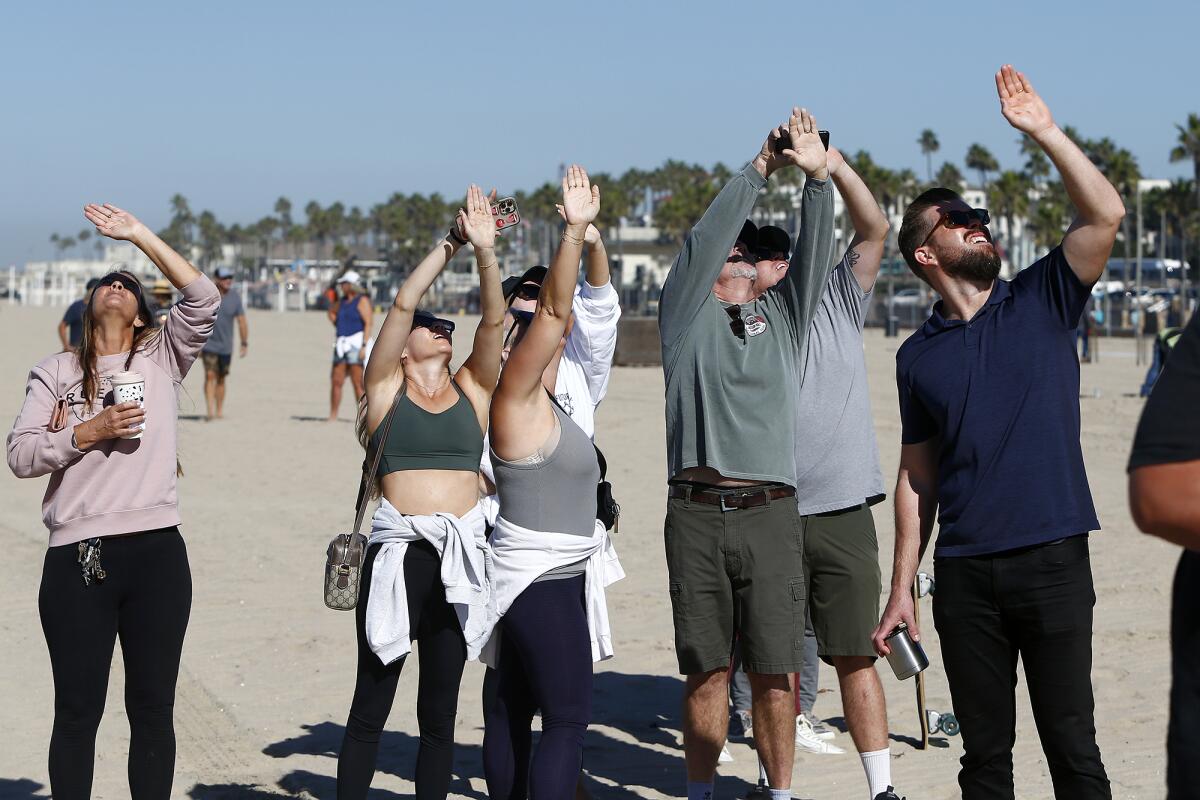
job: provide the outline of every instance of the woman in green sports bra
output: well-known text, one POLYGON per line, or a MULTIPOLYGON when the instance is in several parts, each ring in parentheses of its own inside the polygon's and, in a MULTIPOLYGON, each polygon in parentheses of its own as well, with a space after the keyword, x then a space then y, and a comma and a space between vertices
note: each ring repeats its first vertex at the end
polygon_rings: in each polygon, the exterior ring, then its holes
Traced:
POLYGON ((496 234, 488 196, 473 184, 451 230, 404 281, 377 337, 365 374, 366 393, 360 406, 358 436, 371 454, 382 447, 379 471, 373 478, 372 493, 382 495, 369 539, 357 609, 358 674, 338 764, 337 798, 365 798, 374 773, 379 740, 393 701, 401 669, 414 639, 421 641, 417 715, 421 739, 415 768, 416 798, 445 798, 449 789, 458 691, 465 660, 476 656, 489 628, 488 616, 487 546, 478 491, 478 471, 492 392, 499 376, 505 307, 494 248, 496 234), (481 318, 470 355, 456 372, 451 372, 453 322, 417 310, 420 300, 456 252, 469 241, 473 247, 480 278, 481 318), (386 438, 383 422, 394 407, 386 438))

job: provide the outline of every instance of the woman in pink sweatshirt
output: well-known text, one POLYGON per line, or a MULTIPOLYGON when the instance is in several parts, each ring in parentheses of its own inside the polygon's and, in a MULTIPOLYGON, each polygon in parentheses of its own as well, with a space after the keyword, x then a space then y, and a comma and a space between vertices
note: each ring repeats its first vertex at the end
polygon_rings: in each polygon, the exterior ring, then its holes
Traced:
POLYGON ((8 465, 19 478, 51 475, 41 509, 50 534, 39 598, 39 610, 53 670, 55 709, 49 756, 50 789, 57 800, 90 797, 96 732, 102 715, 115 639, 120 636, 126 676, 125 702, 131 733, 128 770, 131 796, 137 800, 170 797, 175 754, 173 708, 176 680, 191 601, 191 579, 177 505, 176 390, 212 331, 220 296, 213 283, 130 214, 114 206, 89 204, 83 213, 102 236, 132 242, 154 262, 184 297, 159 328, 136 277, 122 270, 103 277, 85 308, 83 339, 75 350, 47 357, 31 370, 24 404, 7 441, 8 465), (133 372, 145 379, 141 402, 117 402, 113 386, 131 381, 133 372))

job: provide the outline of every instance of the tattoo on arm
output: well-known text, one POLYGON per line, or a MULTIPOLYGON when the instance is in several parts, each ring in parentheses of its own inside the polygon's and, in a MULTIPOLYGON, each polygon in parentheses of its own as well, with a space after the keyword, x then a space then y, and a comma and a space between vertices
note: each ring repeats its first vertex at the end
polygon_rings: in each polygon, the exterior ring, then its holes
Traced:
POLYGON ((851 248, 846 252, 846 260, 849 268, 853 270, 860 258, 860 254, 855 249, 851 248))

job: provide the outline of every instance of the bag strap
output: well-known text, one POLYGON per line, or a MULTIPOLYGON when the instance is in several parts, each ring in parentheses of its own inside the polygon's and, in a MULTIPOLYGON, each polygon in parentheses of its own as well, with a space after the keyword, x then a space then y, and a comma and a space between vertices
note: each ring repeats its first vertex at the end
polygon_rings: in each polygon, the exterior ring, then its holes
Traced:
MULTIPOLYGON (((356 514, 353 535, 360 533, 367 503, 368 488, 372 477, 377 471, 381 458, 400 399, 405 394, 406 386, 406 381, 402 381, 401 385, 385 418, 381 423, 382 431, 380 442, 371 458, 369 469, 366 458, 363 463, 364 468, 356 508, 356 514)), ((370 436, 368 442, 368 451, 370 443, 370 436)))
MULTIPOLYGON (((601 483, 605 481, 607 472, 607 463, 605 457, 599 447, 596 445, 594 440, 591 441, 596 454, 601 473, 600 480, 601 483)), ((554 394, 543 386, 550 401, 570 419, 570 414, 560 404, 554 394)))

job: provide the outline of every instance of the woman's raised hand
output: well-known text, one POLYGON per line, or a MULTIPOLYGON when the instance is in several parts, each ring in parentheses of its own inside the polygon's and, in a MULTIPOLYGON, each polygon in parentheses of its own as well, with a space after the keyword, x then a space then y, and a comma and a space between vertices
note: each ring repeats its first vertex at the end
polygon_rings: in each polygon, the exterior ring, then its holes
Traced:
POLYGON ((495 249, 496 225, 491 212, 491 200, 495 195, 495 189, 490 197, 484 195, 480 186, 473 184, 468 188, 465 206, 458 214, 458 225, 470 243, 477 249, 495 249))
POLYGON ((111 204, 92 204, 85 205, 84 214, 88 221, 95 225, 98 234, 102 235, 115 240, 131 240, 141 224, 132 214, 111 204))
POLYGON ((598 216, 600 206, 600 195, 598 186, 591 184, 586 171, 580 165, 572 165, 563 177, 563 210, 562 214, 568 225, 588 225, 598 216))

